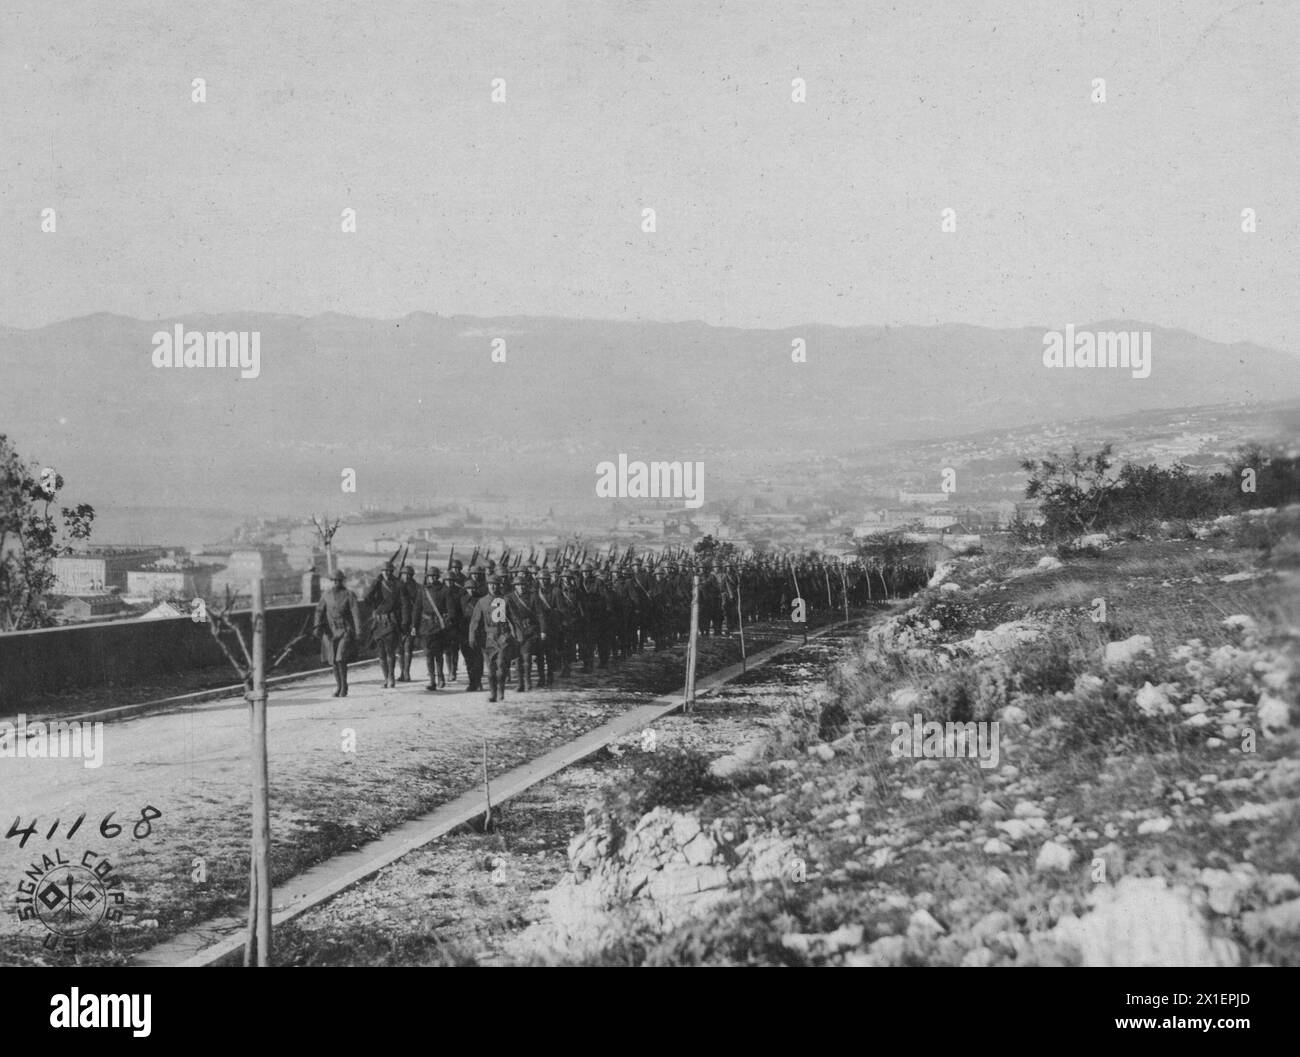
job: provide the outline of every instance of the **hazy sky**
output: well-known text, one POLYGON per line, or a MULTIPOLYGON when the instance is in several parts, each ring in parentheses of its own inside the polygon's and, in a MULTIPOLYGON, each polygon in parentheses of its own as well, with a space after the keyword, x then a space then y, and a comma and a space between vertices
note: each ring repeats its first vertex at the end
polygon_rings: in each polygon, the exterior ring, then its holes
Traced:
POLYGON ((854 3, 515 0, 510 3, 6 3, 0 43, 0 322, 27 327, 102 310, 143 317, 241 309, 396 317, 411 311, 701 320, 725 326, 962 322, 994 326, 1049 325, 1124 317, 1299 350, 1300 4, 1278 1, 854 3), (58 233, 40 232, 40 210, 57 209, 58 233), (339 231, 344 207, 357 209, 357 234, 339 231), (957 233, 940 233, 942 209, 956 209, 957 233), (207 102, 191 103, 192 78, 206 78, 207 102), (1240 231, 1244 207, 1258 211, 1258 232, 1240 231), (1089 101, 1094 77, 1106 78, 1106 103, 1089 101), (807 102, 791 102, 792 78, 807 80, 807 102), (657 232, 641 232, 644 207, 657 210, 657 232), (506 79, 506 102, 490 101, 495 77, 506 79))

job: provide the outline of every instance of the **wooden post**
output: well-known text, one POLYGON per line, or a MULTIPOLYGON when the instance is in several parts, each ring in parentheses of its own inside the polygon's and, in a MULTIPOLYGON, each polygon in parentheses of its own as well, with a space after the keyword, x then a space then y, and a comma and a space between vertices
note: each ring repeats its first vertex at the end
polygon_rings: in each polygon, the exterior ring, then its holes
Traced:
POLYGON ((250 931, 256 938, 256 965, 270 966, 272 889, 270 869, 269 796, 267 742, 267 696, 265 678, 266 636, 263 582, 259 577, 252 583, 252 659, 253 663, 250 719, 252 735, 252 881, 256 894, 256 915, 250 915, 250 931))
POLYGON ((743 614, 741 591, 740 578, 738 573, 736 586, 737 610, 738 624, 742 657, 742 672, 747 671, 747 661, 745 641, 744 637, 743 614))
POLYGON ((695 679, 699 613, 699 573, 694 571, 692 594, 690 628, 690 635, 687 654, 687 665, 685 687, 684 712, 693 712, 695 697, 695 679))
POLYGON ((842 565, 839 570, 842 585, 844 614, 846 623, 849 619, 849 611, 848 600, 847 581, 842 565))
POLYGON ((833 601, 829 576, 829 572, 827 567, 823 566, 824 575, 826 587, 828 610, 833 608, 833 601))

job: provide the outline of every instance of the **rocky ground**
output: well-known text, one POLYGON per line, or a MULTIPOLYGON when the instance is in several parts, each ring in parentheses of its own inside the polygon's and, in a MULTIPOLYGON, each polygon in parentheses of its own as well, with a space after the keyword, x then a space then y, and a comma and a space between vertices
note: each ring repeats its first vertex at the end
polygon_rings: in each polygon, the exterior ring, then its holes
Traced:
POLYGON ((982 965, 1291 965, 1300 963, 1300 766, 1296 751, 1300 667, 1299 512, 1293 508, 1124 540, 1091 539, 1061 551, 1015 550, 958 558, 940 568, 930 588, 866 630, 826 638, 726 688, 695 714, 658 723, 654 742, 635 740, 554 777, 508 808, 499 833, 449 836, 305 916, 279 936, 280 951, 293 962, 468 963, 982 965), (900 737, 918 715, 925 722, 997 725, 997 756, 952 758, 963 742, 900 737))

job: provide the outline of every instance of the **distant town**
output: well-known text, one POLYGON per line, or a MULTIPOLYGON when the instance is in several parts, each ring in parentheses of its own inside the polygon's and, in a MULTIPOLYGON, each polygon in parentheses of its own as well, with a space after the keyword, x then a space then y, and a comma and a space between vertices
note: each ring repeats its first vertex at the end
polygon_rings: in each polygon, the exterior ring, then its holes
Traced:
MULTIPOLYGON (((1024 458, 1112 441, 1120 458, 1166 466, 1179 462, 1198 472, 1224 469, 1240 444, 1274 433, 1288 435, 1281 418, 1294 410, 1220 407, 984 433, 950 441, 877 449, 854 455, 791 454, 788 462, 726 479, 715 473, 710 496, 699 509, 687 509, 679 499, 614 499, 569 509, 505 495, 424 499, 416 495, 386 497, 338 517, 328 551, 320 526, 335 519, 311 515, 253 518, 209 545, 181 547, 162 539, 153 545, 99 543, 54 560, 55 590, 49 602, 61 623, 189 616, 194 600, 246 599, 252 579, 261 578, 269 605, 317 600, 321 581, 332 567, 344 570, 352 587, 365 588, 385 561, 399 552, 421 573, 425 563, 444 569, 453 555, 468 563, 473 547, 543 559, 572 542, 593 557, 602 553, 664 553, 692 547, 705 536, 743 551, 817 550, 830 556, 850 557, 874 536, 891 534, 961 550, 978 544, 982 535, 1006 531, 1014 519, 1037 520, 1036 504, 1024 500, 1024 458)), ((727 465, 745 464, 734 452, 726 452, 727 465)))

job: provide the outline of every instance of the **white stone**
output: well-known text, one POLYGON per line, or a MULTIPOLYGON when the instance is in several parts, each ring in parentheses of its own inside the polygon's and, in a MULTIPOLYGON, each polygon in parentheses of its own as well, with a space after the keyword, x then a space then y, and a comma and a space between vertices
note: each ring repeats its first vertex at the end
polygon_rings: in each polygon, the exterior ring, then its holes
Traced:
POLYGON ((1205 920, 1192 905, 1185 892, 1170 890, 1162 878, 1123 877, 1117 884, 1094 886, 1089 897, 1094 909, 1081 918, 1072 915, 1063 919, 1051 933, 1056 940, 1080 951, 1083 966, 1172 967, 1211 967, 1240 965, 1240 951, 1232 941, 1212 935, 1205 920))
POLYGON ((1153 652, 1153 641, 1150 636, 1142 635, 1135 635, 1121 641, 1108 643, 1105 648, 1104 663, 1107 667, 1130 663, 1138 657, 1153 652))
POLYGON ((1036 872, 1059 871, 1068 871, 1073 863, 1074 854, 1071 849, 1054 841, 1049 841, 1042 844, 1035 863, 1036 872))
POLYGON ((1260 699, 1257 708, 1257 713, 1260 724, 1267 731, 1271 733, 1287 729, 1291 725, 1290 706, 1282 699, 1265 693, 1260 699))

